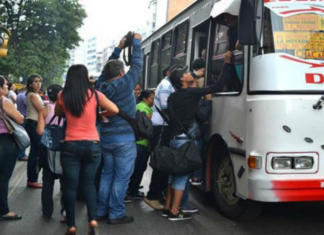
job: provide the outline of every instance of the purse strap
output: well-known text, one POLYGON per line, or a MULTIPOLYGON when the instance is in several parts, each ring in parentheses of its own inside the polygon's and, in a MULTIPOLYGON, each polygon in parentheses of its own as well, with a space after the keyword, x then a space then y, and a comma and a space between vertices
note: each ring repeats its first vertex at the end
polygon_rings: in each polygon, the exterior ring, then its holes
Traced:
POLYGON ((0 104, 1 114, 0 118, 5 119, 4 112, 5 114, 3 106, 3 98, 0 99, 0 104))
POLYGON ((14 130, 10 124, 9 123, 7 119, 4 115, 5 112, 3 106, 3 98, 1 98, 0 101, 0 110, 1 110, 0 114, 0 118, 4 120, 3 121, 8 130, 11 135, 14 130))
POLYGON ((62 120, 63 120, 63 117, 58 116, 54 114, 53 117, 52 117, 47 125, 51 125, 55 118, 58 117, 58 123, 56 124, 60 125, 62 120))
POLYGON ((155 107, 160 115, 167 124, 170 124, 170 120, 169 119, 157 106, 156 104, 155 107))

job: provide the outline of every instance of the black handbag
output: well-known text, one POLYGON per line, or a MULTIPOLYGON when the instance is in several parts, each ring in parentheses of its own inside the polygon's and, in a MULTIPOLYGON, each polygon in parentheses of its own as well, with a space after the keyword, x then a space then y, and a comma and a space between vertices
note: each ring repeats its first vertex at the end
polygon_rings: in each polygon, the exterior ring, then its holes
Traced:
MULTIPOLYGON (((177 120, 181 128, 184 132, 189 138, 190 140, 184 144, 178 149, 173 149, 169 147, 159 145, 155 147, 151 156, 150 162, 150 166, 154 169, 162 172, 169 175, 185 175, 193 173, 193 171, 200 168, 202 164, 202 160, 198 149, 193 138, 189 135, 181 123, 177 120)), ((158 111, 167 123, 169 123, 169 121, 158 107, 156 107, 158 111)))
POLYGON ((162 172, 169 175, 185 175, 193 173, 193 171, 201 167, 202 162, 199 151, 195 144, 195 143, 192 139, 184 144, 178 149, 173 149, 169 147, 159 145, 155 147, 151 157, 150 164, 152 168, 162 172))

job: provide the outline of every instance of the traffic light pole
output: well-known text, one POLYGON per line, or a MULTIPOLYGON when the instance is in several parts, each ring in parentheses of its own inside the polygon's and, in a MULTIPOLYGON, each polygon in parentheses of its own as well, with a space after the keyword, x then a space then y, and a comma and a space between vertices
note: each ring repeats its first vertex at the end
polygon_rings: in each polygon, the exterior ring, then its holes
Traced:
POLYGON ((6 28, 0 24, 0 58, 6 57, 8 52, 8 43, 10 35, 10 31, 6 28), (6 35, 4 36, 2 35, 3 31, 6 35))

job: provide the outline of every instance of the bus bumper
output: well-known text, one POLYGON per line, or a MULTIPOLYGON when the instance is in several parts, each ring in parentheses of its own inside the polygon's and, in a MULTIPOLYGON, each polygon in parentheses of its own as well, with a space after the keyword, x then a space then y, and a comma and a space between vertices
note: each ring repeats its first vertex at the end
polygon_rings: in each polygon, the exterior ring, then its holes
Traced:
POLYGON ((285 202, 308 201, 324 201, 324 179, 300 180, 267 180, 253 179, 249 179, 249 193, 248 198, 252 200, 266 202, 285 202))

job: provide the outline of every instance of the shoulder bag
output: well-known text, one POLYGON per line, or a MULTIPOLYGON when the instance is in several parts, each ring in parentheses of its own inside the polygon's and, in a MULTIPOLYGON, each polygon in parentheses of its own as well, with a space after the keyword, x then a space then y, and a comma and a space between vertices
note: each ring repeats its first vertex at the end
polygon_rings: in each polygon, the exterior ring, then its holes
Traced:
POLYGON ((2 119, 10 134, 12 134, 16 142, 20 149, 25 149, 29 147, 30 145, 30 139, 24 127, 18 124, 9 117, 4 115, 5 113, 3 106, 3 99, 0 99, 0 107, 1 111, 0 118, 2 119))
POLYGON ((43 149, 42 147, 43 153, 40 155, 46 157, 47 161, 42 161, 46 166, 47 164, 52 173, 60 175, 63 173, 60 156, 61 155, 61 151, 62 143, 64 142, 65 132, 65 120, 62 118, 55 115, 54 115, 48 124, 46 124, 44 132, 41 138, 41 145, 43 145, 43 149), (58 120, 57 124, 52 124, 55 119, 56 117, 58 120), (63 120, 64 123, 63 126, 60 125, 62 121, 63 120))
MULTIPOLYGON (((190 140, 184 144, 178 149, 173 149, 169 147, 158 145, 154 148, 150 161, 150 166, 155 169, 169 175, 185 175, 193 173, 195 170, 200 168, 202 164, 202 160, 198 149, 195 143, 194 138, 189 135, 187 131, 178 119, 176 119, 182 130, 187 135, 190 140)), ((157 110, 167 123, 169 123, 169 120, 157 106, 156 108, 157 110)))
POLYGON ((146 113, 141 111, 137 111, 135 115, 135 118, 130 117, 126 112, 123 112, 119 107, 119 111, 118 115, 128 122, 134 131, 134 133, 136 141, 140 141, 139 140, 151 138, 153 135, 153 126, 152 122, 148 117, 146 113))
POLYGON ((65 133, 65 127, 64 129, 65 124, 62 126, 60 126, 60 124, 63 119, 62 117, 57 117, 59 116, 54 115, 48 124, 46 124, 44 132, 41 138, 41 142, 46 148, 51 150, 54 151, 59 151, 61 150, 61 146, 64 141, 65 133), (56 124, 52 124, 55 118, 58 118, 58 123, 56 124))

